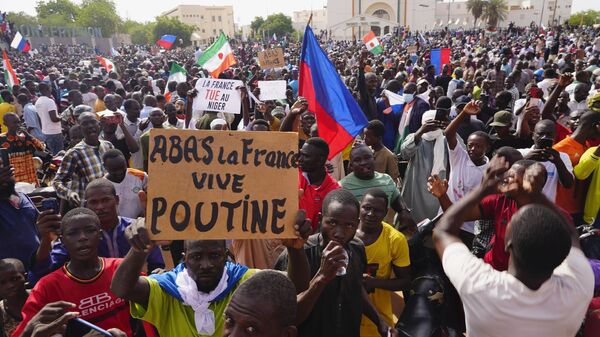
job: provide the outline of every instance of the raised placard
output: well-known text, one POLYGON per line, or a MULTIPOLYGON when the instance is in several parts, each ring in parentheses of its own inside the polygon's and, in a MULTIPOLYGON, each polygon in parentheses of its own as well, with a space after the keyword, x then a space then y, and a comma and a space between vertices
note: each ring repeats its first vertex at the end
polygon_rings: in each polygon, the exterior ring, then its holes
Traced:
POLYGON ((298 204, 297 134, 285 132, 247 132, 167 129, 151 129, 149 143, 149 175, 147 213, 147 224, 152 240, 220 239, 247 239, 294 238, 294 221, 298 204))

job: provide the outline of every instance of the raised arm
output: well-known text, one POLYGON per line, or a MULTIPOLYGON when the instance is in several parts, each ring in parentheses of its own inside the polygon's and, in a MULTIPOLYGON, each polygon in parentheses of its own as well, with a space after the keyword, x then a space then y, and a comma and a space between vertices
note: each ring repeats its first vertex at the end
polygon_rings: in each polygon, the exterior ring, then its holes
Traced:
POLYGON ((306 99, 302 97, 298 97, 298 98, 291 108, 290 112, 283 119, 280 127, 280 131, 289 132, 295 131, 294 129, 294 125, 299 116, 305 111, 307 110, 308 106, 306 99))
POLYGON ((464 107, 462 111, 458 114, 456 118, 452 120, 446 128, 444 133, 447 140, 449 149, 453 151, 457 144, 456 132, 458 128, 463 121, 473 115, 477 115, 481 110, 480 102, 471 101, 464 107))
POLYGON ((111 291, 116 295, 122 298, 142 305, 147 307, 150 293, 150 287, 148 281, 140 275, 146 263, 147 258, 151 249, 155 247, 155 243, 150 240, 145 225, 145 218, 139 218, 126 229, 126 237, 131 246, 131 248, 119 266, 113 277, 111 285, 111 291))
POLYGON ((467 217, 485 196, 498 192, 498 185, 504 172, 508 170, 509 166, 505 159, 500 157, 495 157, 490 163, 484 176, 482 184, 473 190, 463 198, 447 210, 439 221, 434 231, 433 236, 435 246, 439 256, 442 258, 445 248, 452 243, 462 241, 459 237, 460 229, 464 222, 470 220, 467 217))
MULTIPOLYGON (((297 296, 297 303, 298 303, 296 324, 300 324, 306 320, 312 311, 320 296, 325 288, 336 276, 337 270, 345 265, 344 261, 346 257, 344 253, 344 248, 338 243, 334 241, 330 241, 323 251, 321 259, 321 266, 310 282, 308 288, 297 296)), ((292 263, 291 259, 288 263, 292 263)), ((306 260, 306 255, 303 256, 306 260)))

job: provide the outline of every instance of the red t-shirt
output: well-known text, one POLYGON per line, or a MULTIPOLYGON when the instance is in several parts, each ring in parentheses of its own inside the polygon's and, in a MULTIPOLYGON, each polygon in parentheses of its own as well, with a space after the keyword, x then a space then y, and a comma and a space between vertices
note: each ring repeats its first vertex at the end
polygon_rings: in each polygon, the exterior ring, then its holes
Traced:
MULTIPOLYGON (((511 220, 513 215, 518 211, 518 207, 516 201, 509 197, 502 194, 495 194, 485 197, 480 201, 479 206, 482 215, 482 219, 493 220, 495 229, 495 233, 491 240, 492 248, 488 251, 484 257, 484 262, 490 264, 495 270, 504 271, 508 269, 509 254, 505 250, 505 237, 507 225, 511 220)), ((572 226, 573 224, 571 216, 565 211, 559 208, 561 212, 567 219, 572 226)))
POLYGON ((298 180, 300 189, 305 190, 299 201, 299 208, 306 211, 306 218, 311 220, 313 232, 316 230, 318 223, 318 216, 321 211, 323 201, 326 195, 331 191, 340 188, 338 182, 327 173, 322 185, 311 185, 301 171, 299 169, 299 176, 298 180))
POLYGON ((125 332, 129 336, 133 336, 130 321, 129 303, 113 294, 110 290, 111 281, 122 259, 108 258, 101 258, 103 262, 102 270, 95 278, 88 280, 80 280, 71 275, 64 266, 42 278, 33 289, 22 310, 23 321, 19 325, 11 337, 19 337, 28 322, 47 304, 58 301, 66 301, 78 305, 72 310, 80 313, 80 318, 104 329, 117 328, 125 332))

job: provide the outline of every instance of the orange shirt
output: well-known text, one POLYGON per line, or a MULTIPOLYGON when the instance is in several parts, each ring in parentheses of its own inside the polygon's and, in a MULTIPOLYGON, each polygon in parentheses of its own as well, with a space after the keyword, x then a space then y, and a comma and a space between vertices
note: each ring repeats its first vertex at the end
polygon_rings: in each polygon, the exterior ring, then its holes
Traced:
MULTIPOLYGON (((556 204, 571 214, 580 213, 583 211, 583 207, 585 200, 587 185, 586 181, 582 181, 575 179, 575 182, 571 188, 565 188, 560 184, 558 183, 556 199, 556 204)), ((586 150, 587 147, 574 140, 571 136, 568 136, 553 146, 553 149, 565 153, 569 156, 573 167, 579 163, 580 158, 586 150)))

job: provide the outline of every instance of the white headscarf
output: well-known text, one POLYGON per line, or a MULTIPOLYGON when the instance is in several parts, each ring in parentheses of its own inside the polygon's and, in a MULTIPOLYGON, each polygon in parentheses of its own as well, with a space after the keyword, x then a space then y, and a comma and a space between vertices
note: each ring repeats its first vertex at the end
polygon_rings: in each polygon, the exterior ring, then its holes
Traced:
MULTIPOLYGON (((444 139, 443 130, 437 128, 437 130, 428 132, 422 135, 421 139, 428 141, 435 141, 433 152, 433 165, 430 175, 438 174, 442 171, 446 171, 445 162, 445 143, 444 139)), ((422 124, 425 124, 427 121, 434 120, 436 115, 436 110, 427 110, 422 116, 422 124)))

